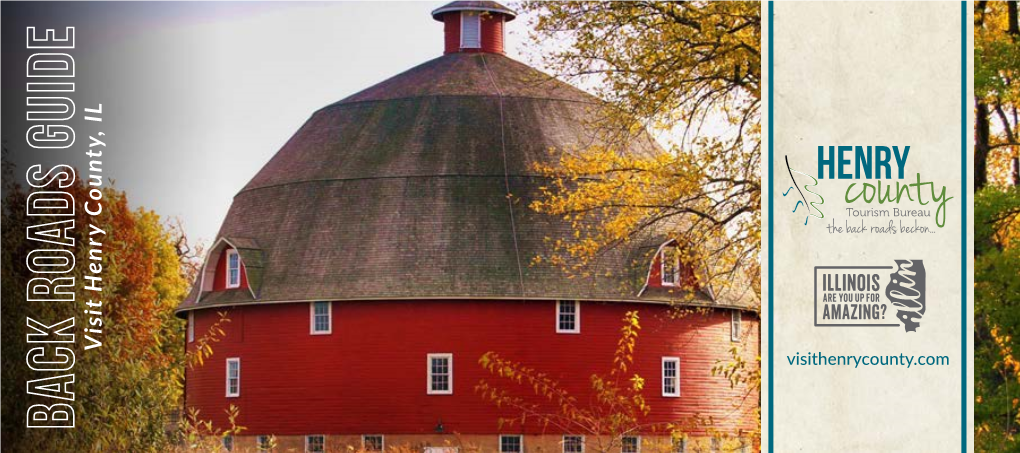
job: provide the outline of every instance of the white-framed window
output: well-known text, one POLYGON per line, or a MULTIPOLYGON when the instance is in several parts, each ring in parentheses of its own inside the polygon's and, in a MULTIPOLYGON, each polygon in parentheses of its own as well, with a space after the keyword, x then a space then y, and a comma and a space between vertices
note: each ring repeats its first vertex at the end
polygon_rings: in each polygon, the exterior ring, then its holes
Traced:
POLYGON ((446 395, 453 394, 453 354, 449 353, 435 353, 433 354, 427 354, 427 370, 428 374, 427 385, 427 394, 434 395, 446 395))
POLYGON ((742 313, 738 310, 733 310, 731 313, 731 327, 730 338, 732 342, 739 342, 741 338, 742 318, 742 313))
POLYGON ((385 446, 384 441, 384 435, 362 435, 362 449, 366 452, 380 452, 384 451, 385 446))
POLYGON ((481 18, 479 14, 468 11, 461 11, 461 48, 481 48, 481 18))
POLYGON ((332 302, 312 302, 310 305, 310 331, 312 335, 317 335, 330 334, 332 325, 332 302))
POLYGON ((566 333, 575 334, 580 333, 580 303, 575 300, 557 300, 556 333, 566 333))
POLYGON ((189 311, 187 318, 187 342, 194 342, 194 329, 195 317, 193 311, 189 311))
POLYGON ((677 357, 662 357, 662 397, 680 397, 680 381, 679 377, 680 369, 680 359, 677 357))
POLYGON ((523 453, 523 436, 519 435, 500 435, 499 440, 500 448, 499 453, 523 453))
POLYGON ((620 441, 620 453, 641 453, 641 436, 624 436, 620 441))
POLYGON ((233 451, 234 443, 234 439, 232 435, 227 435, 222 438, 222 445, 224 449, 224 450, 229 451, 227 452, 233 451))
POLYGON ((624 436, 621 440, 621 453, 639 453, 641 443, 640 436, 624 436))
POLYGON ((256 438, 256 450, 259 452, 269 452, 272 450, 274 442, 272 436, 268 435, 258 435, 256 438))
POLYGON ((562 449, 563 453, 584 453, 584 436, 568 435, 563 436, 562 444, 563 448, 562 449))
POLYGON ((307 435, 305 438, 305 453, 325 453, 325 435, 307 435))
POLYGON ((226 361, 226 397, 238 397, 240 394, 240 358, 228 358, 226 361))
POLYGON ((680 279, 680 262, 678 250, 675 245, 670 245, 663 248, 660 255, 661 273, 661 284, 664 286, 675 286, 679 285, 680 279))
POLYGON ((676 436, 672 438, 672 453, 688 453, 688 440, 685 434, 680 436, 676 436))
POLYGON ((239 287, 241 278, 240 273, 241 272, 240 257, 238 253, 235 249, 229 249, 226 253, 227 265, 226 280, 226 288, 235 288, 239 287))

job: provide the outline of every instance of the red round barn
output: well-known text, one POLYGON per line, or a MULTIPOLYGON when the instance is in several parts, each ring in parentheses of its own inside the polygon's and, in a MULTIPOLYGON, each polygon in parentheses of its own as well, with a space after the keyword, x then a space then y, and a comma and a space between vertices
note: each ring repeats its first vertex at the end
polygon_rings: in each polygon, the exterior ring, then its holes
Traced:
MULTIPOLYGON (((646 379, 647 425, 701 420, 702 424, 684 425, 682 442, 660 428, 635 431, 623 449, 677 442, 675 451, 746 446, 741 434, 757 429, 756 398, 711 371, 728 360, 735 345, 751 363, 758 353, 758 316, 747 295, 720 295, 699 286, 696 274, 676 258, 674 243, 654 237, 636 239, 603 255, 594 271, 581 277, 532 258, 548 251, 548 241, 573 234, 569 222, 537 213, 528 207, 551 181, 534 171, 534 163, 556 163, 561 152, 592 144, 597 138, 588 126, 598 99, 503 55, 503 27, 516 13, 493 1, 453 2, 432 12, 444 24, 445 54, 317 111, 236 196, 191 294, 176 313, 188 321, 188 348, 193 351, 223 314, 229 320, 204 365, 186 371, 186 405, 221 429, 229 426, 224 410, 234 404, 239 410, 238 424, 247 429, 231 443, 252 448, 274 435, 280 451, 339 451, 344 448, 408 447, 432 451, 473 446, 485 451, 571 451, 593 441, 592 434, 532 423, 500 425, 500 419, 521 414, 483 398, 475 388, 482 380, 507 389, 553 414, 558 407, 486 372, 478 361, 488 351, 547 374, 582 402, 592 400, 591 376, 609 371, 626 312, 637 311, 641 322, 633 371, 646 379)), ((661 153, 652 139, 636 140, 626 153, 661 153)))

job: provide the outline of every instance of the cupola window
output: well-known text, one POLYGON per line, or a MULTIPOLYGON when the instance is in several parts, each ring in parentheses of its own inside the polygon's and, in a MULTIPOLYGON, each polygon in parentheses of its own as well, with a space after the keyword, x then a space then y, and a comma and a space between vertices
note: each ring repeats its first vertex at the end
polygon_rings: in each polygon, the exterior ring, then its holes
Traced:
POLYGON ((464 10, 461 14, 461 48, 481 48, 481 24, 480 15, 464 10))

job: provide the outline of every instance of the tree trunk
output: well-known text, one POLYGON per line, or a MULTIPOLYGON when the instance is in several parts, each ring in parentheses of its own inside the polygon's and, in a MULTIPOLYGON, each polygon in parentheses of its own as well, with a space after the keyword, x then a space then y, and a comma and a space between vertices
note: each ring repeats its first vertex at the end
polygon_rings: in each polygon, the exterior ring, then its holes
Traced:
POLYGON ((974 157, 974 189, 976 193, 987 184, 987 159, 989 151, 990 128, 989 113, 989 109, 987 104, 977 100, 976 113, 976 121, 974 157))
POLYGON ((1020 22, 1018 22, 1018 5, 1017 0, 1011 0, 1007 2, 1008 18, 1008 34, 1012 36, 1015 41, 1020 34, 1020 22))
MULTIPOLYGON (((987 182, 987 158, 989 151, 990 137, 989 109, 986 103, 982 102, 980 98, 976 98, 976 112, 975 135, 974 160, 974 191, 976 192, 985 186, 987 182)), ((985 12, 987 5, 987 1, 983 0, 977 2, 975 6, 975 29, 983 27, 985 12)))
MULTIPOLYGON (((1007 31, 1014 42, 1020 39, 1020 18, 1018 18, 1018 0, 1011 0, 1007 2, 1008 20, 1007 31)), ((1015 186, 1020 182, 1020 171, 1017 167, 1017 158, 1015 157, 1010 160, 1010 166, 1009 173, 1010 183, 1015 186)), ((1011 126, 1007 123, 1004 127, 1008 128, 1011 126)), ((985 158, 987 161, 987 151, 985 158)), ((974 165, 977 165, 976 160, 974 165)))

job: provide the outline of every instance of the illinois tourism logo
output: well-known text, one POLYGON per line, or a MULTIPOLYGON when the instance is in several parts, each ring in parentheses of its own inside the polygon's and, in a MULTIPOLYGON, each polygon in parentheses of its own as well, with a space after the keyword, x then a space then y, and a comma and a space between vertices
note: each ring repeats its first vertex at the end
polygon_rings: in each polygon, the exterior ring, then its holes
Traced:
POLYGON ((922 260, 896 259, 893 266, 815 266, 814 271, 814 326, 844 326, 897 327, 902 325, 906 332, 917 332, 926 309, 926 271, 922 260))

